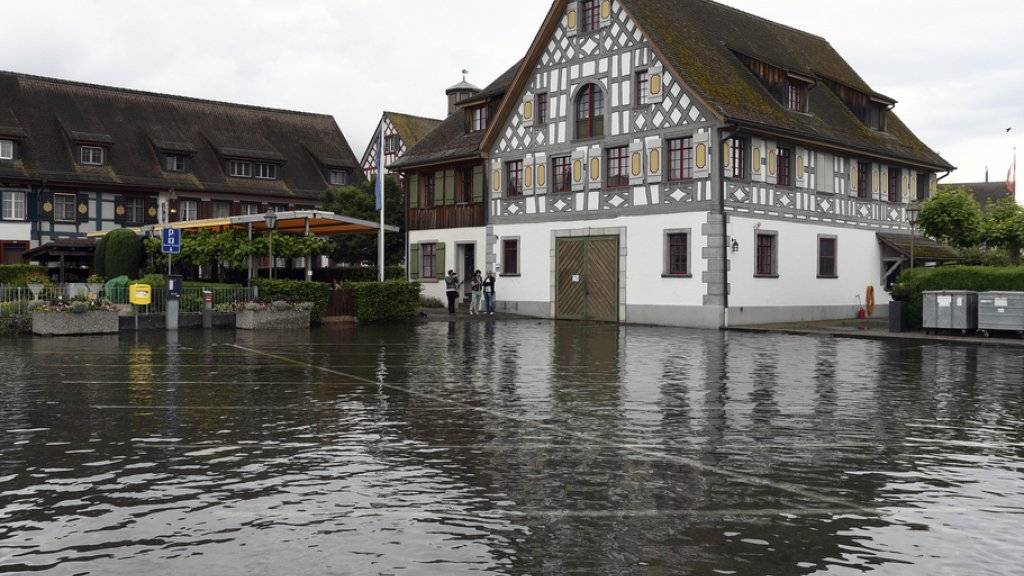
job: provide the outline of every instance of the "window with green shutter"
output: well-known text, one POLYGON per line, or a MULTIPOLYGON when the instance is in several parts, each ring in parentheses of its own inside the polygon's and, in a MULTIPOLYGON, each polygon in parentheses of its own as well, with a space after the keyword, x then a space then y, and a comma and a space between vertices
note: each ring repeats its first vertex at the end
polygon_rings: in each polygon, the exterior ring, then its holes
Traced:
POLYGON ((484 179, 483 166, 479 165, 473 167, 472 178, 472 203, 479 203, 483 202, 484 179))
POLYGON ((415 280, 419 278, 420 274, 420 246, 416 244, 410 245, 409 262, 409 274, 410 280, 415 280))
POLYGON ((409 200, 409 204, 410 208, 419 208, 419 178, 417 174, 412 174, 407 181, 408 185, 407 192, 409 200))

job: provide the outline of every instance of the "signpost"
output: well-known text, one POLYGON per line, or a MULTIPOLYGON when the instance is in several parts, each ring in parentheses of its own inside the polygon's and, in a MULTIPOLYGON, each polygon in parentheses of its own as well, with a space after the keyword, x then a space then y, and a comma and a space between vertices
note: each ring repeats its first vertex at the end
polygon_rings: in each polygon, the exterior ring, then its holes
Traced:
POLYGON ((172 259, 174 254, 180 254, 182 236, 181 230, 165 227, 162 231, 162 253, 166 254, 168 258, 167 290, 166 299, 166 330, 171 331, 177 331, 179 322, 179 300, 181 293, 182 281, 181 276, 172 276, 172 259))

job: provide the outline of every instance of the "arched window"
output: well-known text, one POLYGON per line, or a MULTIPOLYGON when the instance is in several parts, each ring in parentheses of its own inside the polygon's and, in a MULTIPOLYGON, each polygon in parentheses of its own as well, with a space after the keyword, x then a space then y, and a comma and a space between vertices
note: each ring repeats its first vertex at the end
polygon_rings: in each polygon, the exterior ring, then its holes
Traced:
POLYGON ((590 138, 603 136, 604 130, 604 99, 602 90, 595 84, 588 84, 579 91, 576 102, 576 138, 590 138))

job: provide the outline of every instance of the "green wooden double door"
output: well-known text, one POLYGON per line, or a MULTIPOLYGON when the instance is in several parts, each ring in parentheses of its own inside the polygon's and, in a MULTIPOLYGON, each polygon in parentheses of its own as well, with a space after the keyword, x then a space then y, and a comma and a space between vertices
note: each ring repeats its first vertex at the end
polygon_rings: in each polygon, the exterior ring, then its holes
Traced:
POLYGON ((556 317, 560 319, 619 322, 619 236, 595 236, 557 239, 556 250, 556 317))

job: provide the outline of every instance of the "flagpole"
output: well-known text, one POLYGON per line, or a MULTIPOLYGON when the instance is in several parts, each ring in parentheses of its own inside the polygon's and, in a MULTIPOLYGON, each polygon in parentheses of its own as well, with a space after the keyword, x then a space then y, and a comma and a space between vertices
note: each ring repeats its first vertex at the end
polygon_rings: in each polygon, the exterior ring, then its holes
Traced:
POLYGON ((384 134, 385 123, 383 117, 379 128, 380 134, 379 136, 377 162, 378 160, 378 175, 377 180, 380 223, 379 236, 378 265, 378 274, 380 283, 385 280, 385 173, 385 153, 384 145, 385 141, 384 134))

